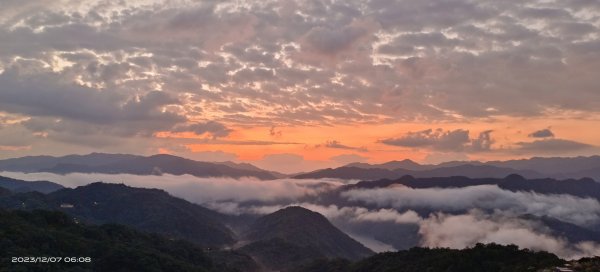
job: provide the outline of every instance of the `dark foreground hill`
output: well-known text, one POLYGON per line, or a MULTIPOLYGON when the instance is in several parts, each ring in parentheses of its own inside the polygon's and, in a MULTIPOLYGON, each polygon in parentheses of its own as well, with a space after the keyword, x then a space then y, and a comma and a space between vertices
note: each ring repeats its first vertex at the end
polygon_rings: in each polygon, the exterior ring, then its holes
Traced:
POLYGON ((220 220, 223 215, 203 207, 172 196, 162 190, 137 188, 129 187, 122 184, 95 183, 73 189, 64 189, 46 195, 38 193, 32 193, 16 194, 0 198, 0 207, 12 209, 37 209, 60 210, 76 218, 82 222, 96 224, 114 223, 121 224, 145 231, 159 233, 168 237, 184 239, 203 246, 222 246, 234 243, 234 235, 220 220))
POLYGON ((99 226, 92 226, 79 223, 61 212, 37 210, 31 212, 19 211, 8 211, 0 209, 0 271, 255 271, 257 267, 249 257, 242 255, 225 252, 221 253, 207 253, 201 248, 188 242, 163 238, 159 235, 142 233, 124 226, 111 224, 99 226), (25 256, 46 257, 62 257, 61 262, 47 263, 18 263, 12 262, 12 257, 27 257, 25 256), (236 267, 226 265, 212 257, 221 254, 227 256, 236 267), (76 257, 76 259, 70 258, 66 261, 65 257, 76 257))
POLYGON ((56 183, 51 182, 47 181, 26 181, 14 179, 6 177, 0 176, 0 187, 7 189, 13 192, 27 192, 36 191, 42 193, 48 193, 56 191, 64 188, 63 186, 56 183))
POLYGON ((441 248, 432 249, 426 248, 413 248, 409 250, 394 252, 381 253, 353 263, 345 260, 319 260, 293 271, 300 272, 413 272, 482 272, 517 272, 540 271, 544 269, 552 269, 557 266, 562 265, 566 262, 551 253, 543 252, 535 252, 517 247, 513 245, 506 246, 494 244, 479 244, 474 247, 461 250, 441 248))
POLYGON ((253 256, 261 263, 270 268, 278 270, 292 268, 312 260, 322 258, 342 258, 354 260, 373 254, 373 252, 335 227, 321 214, 299 207, 289 207, 260 218, 251 226, 244 238, 252 242, 245 246, 241 250, 253 256))

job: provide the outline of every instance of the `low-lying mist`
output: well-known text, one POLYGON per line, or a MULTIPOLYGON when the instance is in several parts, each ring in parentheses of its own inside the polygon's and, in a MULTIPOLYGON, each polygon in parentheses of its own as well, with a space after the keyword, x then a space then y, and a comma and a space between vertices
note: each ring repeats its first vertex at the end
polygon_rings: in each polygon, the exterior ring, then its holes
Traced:
POLYGON ((239 179, 227 178, 202 178, 189 175, 183 175, 179 176, 167 174, 159 175, 106 174, 73 173, 64 175, 45 173, 0 172, 0 176, 2 176, 31 181, 36 180, 47 180, 71 188, 101 181, 108 183, 122 183, 133 187, 156 188, 163 189, 173 195, 195 203, 202 204, 213 202, 228 201, 242 202, 247 201, 263 201, 290 200, 309 195, 313 195, 325 190, 342 185, 342 181, 321 179, 312 180, 302 179, 259 180, 254 178, 243 178, 239 179))
POLYGON ((435 188, 415 189, 402 186, 344 191, 339 194, 346 202, 335 205, 326 205, 319 203, 317 195, 338 188, 346 183, 342 181, 329 179, 284 179, 265 181, 248 178, 237 179, 227 178, 202 178, 186 175, 141 176, 126 174, 87 174, 79 173, 69 174, 0 172, 0 175, 25 180, 48 180, 71 188, 99 181, 124 184, 135 187, 158 188, 163 189, 173 195, 224 213, 233 215, 246 214, 262 215, 270 213, 287 206, 298 205, 323 214, 336 226, 375 251, 402 249, 413 246, 463 248, 480 242, 485 243, 515 244, 521 247, 552 252, 566 259, 600 255, 600 245, 596 241, 588 240, 573 241, 544 224, 542 218, 549 218, 593 233, 600 228, 600 204, 597 199, 576 197, 571 195, 548 195, 529 192, 514 192, 502 189, 494 185, 484 185, 459 188, 435 188))

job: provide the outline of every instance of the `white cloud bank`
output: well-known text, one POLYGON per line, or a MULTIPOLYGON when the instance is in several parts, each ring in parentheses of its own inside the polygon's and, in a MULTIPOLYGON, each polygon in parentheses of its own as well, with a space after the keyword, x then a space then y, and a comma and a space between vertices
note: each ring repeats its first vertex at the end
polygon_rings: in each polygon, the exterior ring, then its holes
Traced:
POLYGON ((24 180, 48 180, 62 185, 66 187, 76 187, 99 181, 110 183, 123 183, 133 187, 156 188, 162 189, 177 197, 183 198, 189 201, 200 204, 222 201, 232 201, 237 202, 258 200, 259 201, 271 201, 287 199, 294 199, 308 195, 313 195, 321 191, 344 184, 335 180, 319 180, 305 179, 301 180, 291 179, 282 179, 265 181, 252 178, 242 178, 238 179, 228 178, 203 178, 187 175, 180 176, 165 174, 158 176, 151 175, 145 176, 126 174, 95 174, 75 173, 64 175, 59 175, 51 173, 36 173, 0 172, 0 176, 4 176, 24 180))
POLYGON ((387 207, 399 209, 416 208, 428 208, 441 211, 456 212, 468 210, 474 208, 488 210, 499 210, 510 211, 516 214, 532 214, 538 216, 548 216, 581 226, 592 226, 600 223, 600 204, 597 199, 576 197, 571 195, 548 195, 529 192, 515 192, 504 190, 495 185, 481 185, 461 188, 432 188, 418 189, 402 186, 362 190, 350 190, 341 194, 350 201, 359 201, 370 204, 374 204, 380 207, 387 207))

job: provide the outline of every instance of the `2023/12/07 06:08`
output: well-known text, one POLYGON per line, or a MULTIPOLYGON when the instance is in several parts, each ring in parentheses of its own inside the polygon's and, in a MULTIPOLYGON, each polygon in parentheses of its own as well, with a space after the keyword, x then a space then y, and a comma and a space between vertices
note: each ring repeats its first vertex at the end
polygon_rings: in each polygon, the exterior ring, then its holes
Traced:
POLYGON ((92 261, 91 257, 48 257, 45 256, 41 257, 12 257, 12 263, 57 263, 61 262, 68 263, 88 263, 92 261))

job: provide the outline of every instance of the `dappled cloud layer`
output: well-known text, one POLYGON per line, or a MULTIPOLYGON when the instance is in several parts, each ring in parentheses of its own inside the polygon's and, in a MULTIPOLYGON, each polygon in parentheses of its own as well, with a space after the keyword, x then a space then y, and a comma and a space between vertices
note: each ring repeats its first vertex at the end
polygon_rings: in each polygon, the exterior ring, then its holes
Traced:
POLYGON ((597 153, 599 131, 590 128, 598 126, 600 103, 599 80, 595 72, 600 70, 600 5, 595 1, 396 1, 250 1, 71 1, 8 1, 3 1, 0 13, 0 149, 2 158, 33 154, 59 154, 97 151, 148 154, 160 152, 214 160, 250 160, 268 168, 283 171, 304 171, 341 162, 368 160, 382 161, 401 156, 432 161, 473 158, 484 159, 539 155, 577 155, 597 153), (274 156, 300 157, 299 167, 289 169, 268 160, 274 156))

